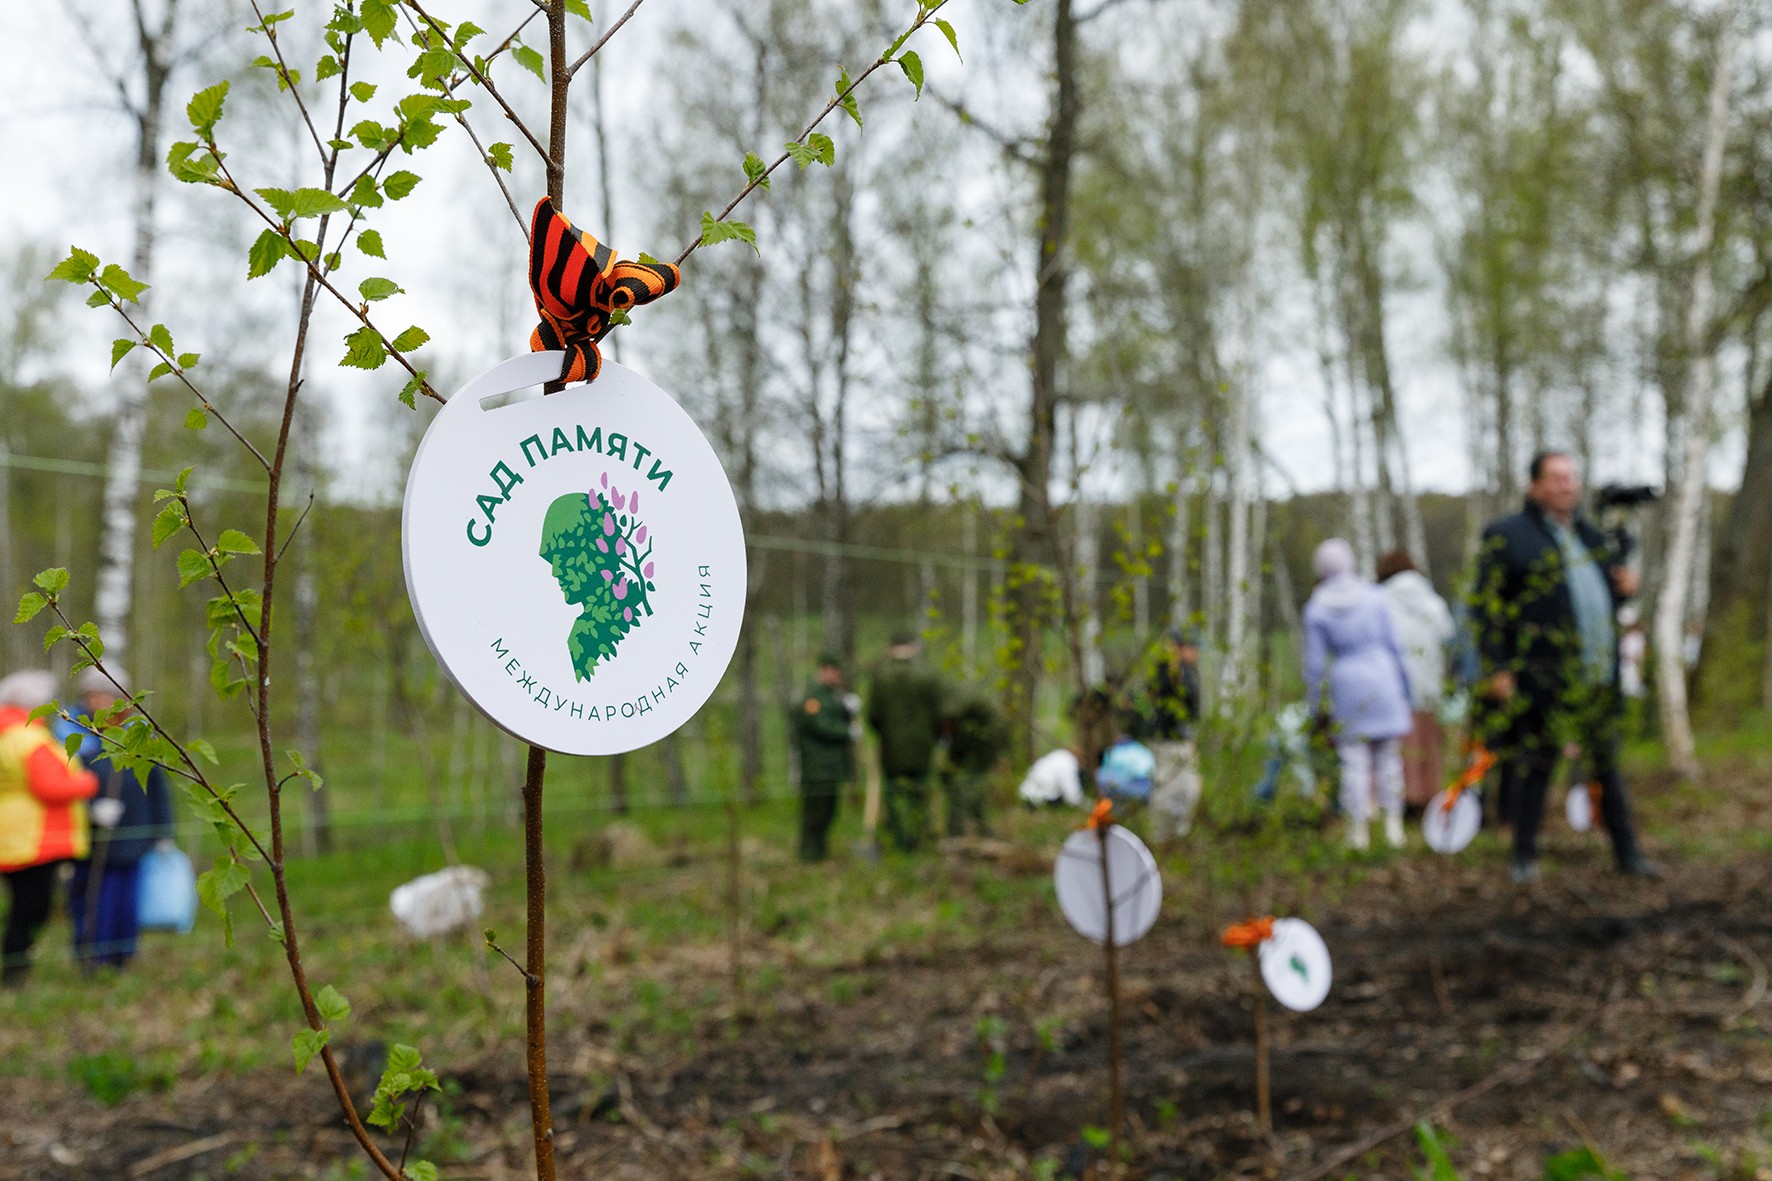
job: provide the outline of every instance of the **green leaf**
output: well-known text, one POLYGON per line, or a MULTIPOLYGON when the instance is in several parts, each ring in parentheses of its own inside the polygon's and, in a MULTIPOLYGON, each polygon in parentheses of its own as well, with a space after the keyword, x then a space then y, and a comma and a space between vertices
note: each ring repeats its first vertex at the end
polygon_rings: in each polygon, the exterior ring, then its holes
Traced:
POLYGON ((807 145, 815 154, 817 161, 829 166, 834 164, 835 156, 834 144, 829 136, 819 133, 812 133, 806 141, 807 145))
MULTIPOLYGON (((315 81, 324 81, 343 72, 342 67, 338 60, 335 56, 328 54, 319 59, 316 65, 314 77, 315 81)), ((356 85, 364 85, 360 83, 356 85)))
POLYGON ((180 578, 179 585, 180 589, 207 578, 214 572, 209 557, 203 551, 188 547, 180 553, 177 560, 177 568, 180 578))
POLYGON ((46 593, 52 596, 60 594, 70 584, 70 576, 67 569, 58 567, 44 570, 33 577, 33 584, 46 593))
POLYGON ((174 370, 171 363, 163 361, 155 365, 148 374, 148 380, 151 382, 172 374, 174 370))
POLYGON ((543 58, 539 52, 530 47, 519 44, 512 47, 511 54, 519 65, 528 70, 545 83, 547 79, 543 58))
POLYGON ((510 143, 498 142, 491 145, 488 151, 487 159, 496 168, 509 172, 513 170, 513 149, 510 143))
POLYGON ((178 141, 169 148, 167 159, 168 172, 176 179, 183 183, 206 184, 219 184, 222 180, 219 167, 221 156, 195 141, 178 141))
POLYGON ((426 380, 427 370, 419 370, 403 387, 399 393, 399 400, 410 409, 415 408, 416 398, 423 390, 426 380))
POLYGON ((437 1166, 431 1162, 423 1160, 416 1160, 407 1166, 407 1175, 410 1181, 437 1181, 438 1177, 437 1166))
POLYGON ((302 1029, 295 1034, 292 1040, 292 1051, 297 1073, 302 1073, 308 1065, 330 1041, 330 1030, 302 1029))
POLYGON ((59 263, 46 277, 46 281, 57 280, 80 284, 88 282, 99 268, 98 256, 73 246, 68 258, 59 263))
POLYGON ((185 352, 177 355, 175 359, 179 368, 185 370, 195 367, 200 362, 200 354, 193 352, 185 352))
POLYGON ((213 747, 207 740, 199 738, 190 740, 187 744, 188 749, 193 753, 199 756, 213 766, 219 766, 219 760, 213 747))
POLYGON ((463 21, 457 27, 453 36, 453 44, 459 50, 474 38, 484 34, 485 30, 471 21, 463 21))
POLYGON ((229 83, 225 80, 195 94, 187 105, 186 112, 193 129, 206 141, 213 140, 215 128, 222 116, 224 103, 229 90, 229 83))
POLYGON ((193 407, 188 411, 183 424, 186 430, 202 430, 206 428, 208 420, 206 412, 201 407, 193 407))
POLYGON ((951 23, 944 19, 938 18, 932 22, 946 37, 958 58, 963 61, 958 44, 957 35, 951 23))
POLYGON ((429 341, 430 337, 426 331, 417 326, 411 326, 396 337, 392 343, 393 350, 404 353, 414 351, 429 341))
POLYGON ((839 104, 849 115, 854 121, 858 127, 862 127, 862 119, 860 115, 857 101, 853 93, 853 84, 845 68, 841 70, 836 86, 839 104))
POLYGON ((565 6, 567 11, 589 23, 593 20, 592 15, 586 0, 565 0, 565 6))
POLYGON ((357 242, 359 250, 364 254, 379 258, 385 259, 385 254, 380 232, 373 230, 364 230, 359 235, 357 242))
POLYGON ((68 734, 63 740, 66 757, 72 761, 78 754, 85 740, 85 734, 74 732, 68 734))
POLYGON ((41 612, 48 604, 48 599, 45 595, 35 592, 29 592, 22 596, 13 623, 18 624, 23 624, 28 622, 41 612))
POLYGON ((750 152, 745 155, 743 162, 743 169, 749 183, 755 184, 764 189, 770 188, 770 182, 767 175, 768 166, 756 152, 750 152))
POLYGON ((149 288, 149 284, 135 280, 127 271, 117 264, 108 264, 103 269, 97 280, 100 285, 122 298, 132 303, 137 302, 139 294, 149 288))
POLYGON ((409 171, 401 170, 393 173, 383 180, 381 187, 389 199, 398 201, 411 193, 422 178, 409 171))
POLYGON ((359 286, 359 291, 365 300, 373 302, 382 300, 404 291, 394 280, 381 277, 371 277, 362 281, 359 286))
POLYGON ((702 235, 701 240, 704 245, 712 245, 731 240, 745 241, 757 250, 755 232, 748 224, 735 221, 716 221, 711 213, 703 212, 701 227, 702 235))
POLYGON ((223 919, 225 942, 232 947, 233 930, 226 900, 245 887, 249 876, 246 867, 230 857, 199 876, 196 883, 197 894, 204 905, 223 919))
POLYGON ((337 1023, 346 1020, 351 1014, 351 1004, 331 984, 322 987, 315 997, 315 1004, 321 1015, 330 1023, 337 1023))
POLYGON ((361 18, 364 30, 369 33, 378 49, 389 36, 394 36, 397 25, 398 0, 364 0, 361 10, 361 18))
POLYGON ((251 537, 240 530, 230 528, 223 530, 216 542, 216 548, 219 552, 229 554, 246 554, 250 555, 262 553, 259 547, 251 537))
POLYGON ((448 48, 434 48, 425 51, 419 55, 408 71, 408 76, 417 79, 426 86, 441 87, 444 81, 454 69, 457 59, 455 52, 448 48))
POLYGON ((372 99, 378 89, 374 84, 364 81, 358 81, 350 85, 350 93, 354 100, 360 103, 366 103, 372 99))
POLYGON ((380 208, 384 202, 373 177, 365 174, 356 181, 349 195, 349 200, 351 204, 367 208, 380 208))
POLYGON ((137 342, 126 338, 119 338, 113 341, 111 366, 113 370, 127 354, 136 347, 137 342))
POLYGON ((924 80, 924 72, 920 57, 915 51, 906 51, 896 59, 905 75, 914 86, 917 98, 920 98, 924 80))
POLYGON ((260 233, 249 250, 249 279, 255 279, 269 273, 280 260, 291 255, 287 241, 276 229, 266 229, 260 233))
POLYGON ((347 352, 340 364, 347 366, 372 370, 380 367, 387 360, 387 354, 380 334, 373 328, 364 326, 346 336, 347 352))
POLYGON ((164 354, 169 355, 175 352, 174 342, 169 330, 161 323, 156 323, 151 327, 147 336, 149 344, 164 354))

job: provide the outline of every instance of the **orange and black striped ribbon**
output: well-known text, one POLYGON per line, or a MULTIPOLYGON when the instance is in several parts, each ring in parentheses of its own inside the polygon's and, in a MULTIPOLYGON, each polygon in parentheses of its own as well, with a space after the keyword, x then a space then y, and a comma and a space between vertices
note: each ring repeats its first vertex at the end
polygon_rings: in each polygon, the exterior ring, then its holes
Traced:
POLYGON ((554 208, 549 196, 537 202, 532 220, 530 270, 531 286, 541 320, 531 336, 531 351, 562 350, 567 353, 560 380, 564 382, 595 380, 602 363, 597 344, 612 328, 613 314, 653 301, 673 290, 680 282, 680 270, 671 264, 617 261, 613 250, 579 229, 554 208))

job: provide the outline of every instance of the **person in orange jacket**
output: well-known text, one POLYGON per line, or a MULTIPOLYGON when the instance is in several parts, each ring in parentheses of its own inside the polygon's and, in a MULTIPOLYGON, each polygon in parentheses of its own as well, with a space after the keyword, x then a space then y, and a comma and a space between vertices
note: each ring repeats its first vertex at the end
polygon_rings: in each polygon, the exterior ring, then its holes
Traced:
POLYGON ((29 712, 54 697, 55 680, 48 672, 28 671, 0 678, 0 876, 4 876, 11 899, 0 954, 0 984, 15 986, 28 974, 30 948, 51 911, 57 868, 62 861, 86 856, 90 844, 86 801, 97 792, 97 778, 70 759, 41 721, 30 721, 29 712))

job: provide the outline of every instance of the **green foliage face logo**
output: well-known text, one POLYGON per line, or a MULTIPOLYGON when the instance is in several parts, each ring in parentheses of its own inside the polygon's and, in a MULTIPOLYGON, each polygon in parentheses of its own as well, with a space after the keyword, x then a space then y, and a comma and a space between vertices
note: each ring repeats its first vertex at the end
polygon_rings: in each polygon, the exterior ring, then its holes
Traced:
POLYGON ((651 615, 650 595, 654 590, 653 540, 638 516, 639 491, 625 494, 603 474, 599 486, 586 493, 568 493, 555 499, 546 513, 538 555, 546 560, 567 602, 580 605, 582 610, 566 641, 577 680, 590 680, 600 661, 612 659, 621 641, 651 615))

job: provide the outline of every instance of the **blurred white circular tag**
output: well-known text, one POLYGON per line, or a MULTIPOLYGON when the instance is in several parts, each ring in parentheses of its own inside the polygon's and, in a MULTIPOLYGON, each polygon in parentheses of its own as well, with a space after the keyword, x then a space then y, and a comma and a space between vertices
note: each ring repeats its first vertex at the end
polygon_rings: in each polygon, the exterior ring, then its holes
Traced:
POLYGON ((1309 1011, 1319 1006, 1328 995, 1332 979, 1332 966, 1329 952, 1322 938, 1308 922, 1295 918, 1279 918, 1274 921, 1272 937, 1257 945, 1262 977, 1276 999, 1287 1008, 1297 1011, 1309 1011))
POLYGON ((1586 784, 1572 784, 1568 792, 1565 802, 1565 815, 1570 826, 1576 833, 1586 833, 1592 830, 1594 819, 1593 802, 1586 784))
POLYGON ((421 632, 445 672, 467 698, 504 730, 539 747, 570 754, 614 754, 646 745, 676 730, 706 703, 735 650, 745 602, 746 556, 738 510, 726 476, 711 447, 688 415, 655 384, 608 360, 596 382, 500 405, 498 396, 539 386, 560 374, 561 352, 534 352, 507 360, 463 387, 436 413, 417 450, 405 492, 402 541, 408 591, 421 632))
POLYGON ((1482 813, 1480 799, 1470 791, 1462 791, 1448 810, 1449 792, 1444 790, 1434 796, 1427 806, 1422 817, 1422 828, 1424 839, 1429 848, 1443 854, 1453 854, 1461 851, 1473 841, 1481 826, 1482 813))
MULTIPOLYGON (((1116 824, 1106 831, 1108 885, 1113 897, 1114 944, 1121 947, 1142 937, 1152 928, 1160 911, 1162 896, 1161 876, 1153 855, 1137 835, 1116 824)), ((1105 943, 1107 908, 1103 889, 1101 852, 1102 843, 1093 829, 1072 833, 1060 851, 1055 868, 1055 886, 1062 914, 1078 933, 1096 943, 1105 943)))

